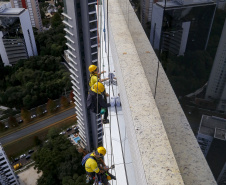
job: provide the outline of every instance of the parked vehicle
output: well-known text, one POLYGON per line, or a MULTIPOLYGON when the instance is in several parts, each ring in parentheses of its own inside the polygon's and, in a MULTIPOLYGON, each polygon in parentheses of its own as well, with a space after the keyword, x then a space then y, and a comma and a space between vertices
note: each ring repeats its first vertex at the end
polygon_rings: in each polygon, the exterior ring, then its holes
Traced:
POLYGON ((47 110, 45 110, 44 109, 43 114, 47 113, 47 110))
POLYGON ((72 128, 67 128, 66 132, 67 131, 68 132, 72 130, 72 128))
POLYGON ((29 150, 28 153, 29 154, 34 152, 34 150, 29 150))
POLYGON ((14 161, 15 162, 19 160, 19 158, 15 158, 14 161))
POLYGON ((35 114, 31 116, 31 119, 35 118, 37 116, 35 114))
POLYGON ((75 133, 79 132, 79 127, 77 125, 74 129, 75 133))
POLYGON ((28 155, 24 158, 28 159, 32 156, 30 155, 28 155))
POLYGON ((16 170, 20 168, 21 166, 22 168, 22 164, 20 163, 17 164, 13 166, 14 170, 16 170))
POLYGON ((26 154, 22 154, 21 156, 20 154, 20 159, 24 158, 25 156, 26 158, 26 154))
POLYGON ((23 121, 21 118, 18 122, 18 124, 22 123, 23 121))
POLYGON ((63 135, 67 132, 63 131, 59 133, 59 135, 63 135))

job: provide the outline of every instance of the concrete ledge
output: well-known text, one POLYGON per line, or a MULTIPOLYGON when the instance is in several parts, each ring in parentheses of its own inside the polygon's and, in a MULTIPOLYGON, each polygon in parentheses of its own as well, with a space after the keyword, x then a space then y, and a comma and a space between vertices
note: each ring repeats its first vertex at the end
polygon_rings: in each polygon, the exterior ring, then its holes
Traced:
POLYGON ((136 184, 142 185, 151 184, 159 185, 174 184, 181 185, 179 184, 184 184, 172 150, 162 121, 148 82, 139 57, 134 44, 118 2, 114 0, 109 0, 109 13, 110 35, 110 42, 112 50, 112 55, 116 72, 122 105, 130 147, 133 160, 134 169, 136 169, 136 184))
MULTIPOLYGON (((201 151, 183 111, 172 88, 168 79, 160 63, 160 68, 158 81, 157 92, 155 101, 152 106, 156 104, 165 128, 166 132, 183 179, 184 183, 190 185, 212 185, 217 184, 208 165, 201 151)), ((138 59, 142 63, 132 64, 136 67, 142 65, 143 69, 145 73, 145 76, 153 95, 155 90, 158 59, 153 50, 148 39, 143 30, 143 29, 128 0, 119 0, 121 7, 128 10, 123 10, 125 19, 127 20, 127 24, 135 46, 136 48, 136 52, 139 56, 138 59)), ((140 72, 137 72, 132 78, 140 77, 140 72)), ((142 79, 142 82, 137 82, 132 85, 138 87, 136 83, 140 83, 144 84, 142 79)), ((150 114, 156 114, 155 112, 149 111, 150 114)), ((147 97, 144 97, 144 100, 147 100, 147 97)), ((134 49, 130 52, 134 53, 134 49)), ((131 79, 131 83, 135 80, 131 79)), ((141 96, 138 98, 141 99, 141 96)))

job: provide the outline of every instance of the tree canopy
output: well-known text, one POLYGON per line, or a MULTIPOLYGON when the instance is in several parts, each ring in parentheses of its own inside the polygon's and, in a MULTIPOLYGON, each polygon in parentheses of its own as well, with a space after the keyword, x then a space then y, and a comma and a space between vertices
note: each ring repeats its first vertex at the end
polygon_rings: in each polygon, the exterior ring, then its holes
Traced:
POLYGON ((38 185, 62 185, 86 185, 85 180, 86 179, 84 167, 81 166, 82 154, 79 154, 75 146, 71 144, 71 142, 64 136, 59 134, 59 132, 55 129, 51 129, 48 134, 48 142, 45 142, 43 146, 40 147, 34 156, 35 164, 35 168, 38 169, 38 172, 42 171, 42 176, 38 180, 38 185))
POLYGON ((60 62, 61 61, 59 57, 49 56, 39 56, 35 57, 32 57, 27 60, 23 60, 19 61, 15 66, 9 67, 0 68, 0 74, 4 76, 0 80, 0 104, 9 107, 23 108, 23 107, 28 109, 45 103, 49 99, 47 98, 55 99, 60 97, 65 88, 70 91, 71 85, 69 74, 64 67, 60 62))
POLYGON ((39 34, 35 38, 38 51, 38 53, 42 56, 46 55, 50 55, 58 57, 63 55, 63 51, 67 48, 65 42, 66 44, 66 41, 64 29, 64 25, 63 25, 61 17, 59 13, 55 13, 53 17, 52 17, 50 21, 51 23, 51 27, 49 30, 39 34))
POLYGON ((49 99, 47 103, 47 108, 48 112, 54 112, 55 108, 56 108, 56 104, 53 100, 49 99))

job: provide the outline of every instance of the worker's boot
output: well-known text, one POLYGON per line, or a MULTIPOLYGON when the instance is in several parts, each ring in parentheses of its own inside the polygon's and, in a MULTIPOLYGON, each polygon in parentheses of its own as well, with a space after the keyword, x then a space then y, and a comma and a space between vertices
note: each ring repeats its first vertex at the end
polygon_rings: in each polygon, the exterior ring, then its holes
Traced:
POLYGON ((110 173, 111 179, 116 180, 116 176, 115 176, 111 174, 110 173))
POLYGON ((107 119, 103 119, 103 124, 108 124, 109 122, 109 120, 107 119))

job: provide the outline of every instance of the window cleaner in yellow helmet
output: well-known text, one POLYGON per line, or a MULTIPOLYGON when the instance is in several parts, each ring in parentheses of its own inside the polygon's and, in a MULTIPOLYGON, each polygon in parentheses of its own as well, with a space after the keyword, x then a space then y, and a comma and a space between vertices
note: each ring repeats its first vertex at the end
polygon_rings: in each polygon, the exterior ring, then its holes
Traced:
POLYGON ((108 116, 108 110, 107 108, 111 106, 111 104, 106 102, 102 95, 101 95, 104 91, 105 89, 103 84, 99 82, 97 82, 92 86, 89 95, 88 93, 87 104, 87 109, 92 111, 94 113, 98 114, 100 113, 102 108, 105 108, 103 123, 105 124, 110 122, 109 121, 107 118, 108 116), (97 101, 98 102, 98 106, 97 103, 97 101), (98 97, 98 101, 97 100, 98 97))
POLYGON ((100 81, 98 82, 102 82, 107 80, 110 78, 100 79, 99 80, 100 74, 102 74, 106 72, 107 71, 103 71, 100 73, 98 73, 98 67, 95 65, 90 65, 89 68, 90 76, 89 83, 90 89, 96 82, 100 81))
POLYGON ((85 164, 85 168, 87 175, 88 179, 87 183, 90 181, 88 180, 97 177, 99 182, 100 180, 104 185, 108 185, 108 179, 116 179, 116 177, 107 172, 109 168, 109 167, 106 166, 102 158, 103 157, 104 157, 106 153, 106 149, 105 148, 101 146, 102 147, 98 147, 96 151, 92 153, 87 154, 82 160, 82 165, 84 166, 85 164))

